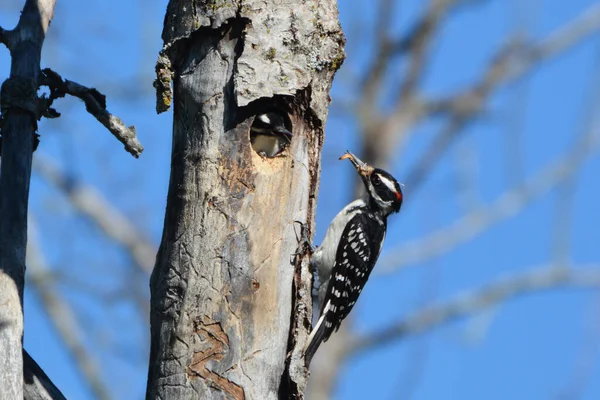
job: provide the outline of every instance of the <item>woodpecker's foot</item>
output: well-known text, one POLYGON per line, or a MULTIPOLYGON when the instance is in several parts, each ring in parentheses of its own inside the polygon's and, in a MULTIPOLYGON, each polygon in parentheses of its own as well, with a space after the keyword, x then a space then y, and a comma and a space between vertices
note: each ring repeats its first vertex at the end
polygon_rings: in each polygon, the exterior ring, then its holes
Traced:
POLYGON ((315 248, 312 244, 308 236, 308 228, 306 224, 300 221, 295 220, 294 223, 296 223, 300 225, 300 237, 296 235, 299 246, 304 246, 311 255, 314 252, 315 248))
POLYGON ((311 243, 307 233, 308 227, 302 222, 296 220, 292 222, 299 224, 301 229, 300 231, 300 235, 294 230, 298 244, 297 251, 291 255, 291 263, 294 264, 294 258, 307 252, 312 255, 314 248, 311 243))

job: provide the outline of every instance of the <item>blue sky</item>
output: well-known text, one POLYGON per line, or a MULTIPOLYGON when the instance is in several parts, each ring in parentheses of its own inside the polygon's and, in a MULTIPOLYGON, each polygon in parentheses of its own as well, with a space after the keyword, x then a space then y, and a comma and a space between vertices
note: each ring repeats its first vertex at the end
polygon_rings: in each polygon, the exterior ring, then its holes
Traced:
MULTIPOLYGON (((410 338, 352 360, 342 371, 335 395, 340 399, 553 399, 570 387, 583 354, 591 360, 580 399, 600 398, 598 293, 588 290, 560 289, 527 295, 417 337, 410 338)), ((39 150, 80 179, 91 184, 132 220, 156 244, 161 234, 169 172, 171 114, 155 115, 152 81, 166 2, 107 2, 59 1, 43 55, 43 66, 54 68, 64 77, 97 88, 108 96, 108 109, 136 127, 146 152, 136 161, 73 98, 56 103, 62 118, 40 123, 42 142, 39 150)), ((481 205, 490 204, 505 192, 547 167, 570 148, 581 133, 598 87, 593 78, 599 66, 600 37, 596 34, 537 68, 517 83, 503 87, 492 96, 484 114, 465 130, 414 195, 406 186, 403 211, 391 221, 382 259, 400 244, 423 237, 453 223, 472 209, 456 182, 466 173, 475 181, 469 197, 481 205), (506 144, 518 142, 518 152, 506 144)), ((598 263, 597 227, 600 223, 598 176, 600 161, 597 154, 585 159, 570 185, 549 190, 512 216, 490 226, 479 235, 436 258, 387 275, 375 273, 356 307, 355 330, 364 334, 385 328, 427 302, 440 302, 503 277, 548 264, 557 250, 556 227, 566 232, 567 259, 576 266, 598 263), (557 226, 556 215, 563 193, 572 193, 567 224, 557 226)), ((51 268, 71 278, 56 287, 71 302, 85 330, 85 343, 102 364, 102 377, 115 399, 143 398, 148 358, 144 344, 147 325, 131 301, 114 301, 132 286, 147 290, 147 281, 117 279, 130 260, 90 222, 81 219, 61 194, 39 177, 33 176, 30 207, 39 225, 42 246, 51 268), (94 290, 105 293, 100 299, 94 290)), ((532 41, 543 39, 596 3, 591 0, 486 1, 453 13, 436 36, 421 92, 430 97, 449 95, 467 87, 480 74, 508 34, 518 28, 532 41)), ((350 197, 353 171, 348 164, 335 161, 344 150, 358 149, 357 126, 352 115, 341 113, 334 107, 357 100, 357 84, 373 53, 373 8, 368 1, 340 3, 340 16, 347 35, 347 59, 336 78, 332 92, 334 110, 327 124, 317 222, 317 244, 331 219, 350 197)), ((25 346, 69 399, 89 399, 91 394, 47 318, 34 291, 26 291, 26 323, 25 346)), ((418 125, 407 144, 392 162, 394 175, 402 180, 445 121, 434 118, 418 125)), ((394 15, 394 34, 406 32, 427 2, 408 0, 400 2, 394 15)), ((23 1, 7 0, 0 8, 0 25, 8 29, 15 26, 23 1)), ((399 60, 388 73, 389 88, 401 77, 405 65, 399 60)), ((6 48, 0 48, 0 79, 7 77, 10 65, 6 48)), ((382 111, 388 108, 392 90, 381 98, 382 111)))

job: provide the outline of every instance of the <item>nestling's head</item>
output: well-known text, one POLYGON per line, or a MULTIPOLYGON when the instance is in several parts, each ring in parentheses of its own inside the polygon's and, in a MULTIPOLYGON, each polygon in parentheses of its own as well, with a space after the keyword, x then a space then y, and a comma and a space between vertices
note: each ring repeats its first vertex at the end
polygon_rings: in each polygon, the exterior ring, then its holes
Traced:
POLYGON ((274 135, 282 135, 288 139, 291 139, 292 133, 287 129, 283 115, 277 112, 265 112, 267 113, 260 114, 255 117, 252 127, 252 132, 257 134, 274 135))
POLYGON ((403 195, 400 184, 391 174, 381 169, 373 167, 362 161, 350 152, 346 152, 340 159, 349 159, 352 163, 361 177, 371 200, 387 215, 400 210, 403 200, 403 195))

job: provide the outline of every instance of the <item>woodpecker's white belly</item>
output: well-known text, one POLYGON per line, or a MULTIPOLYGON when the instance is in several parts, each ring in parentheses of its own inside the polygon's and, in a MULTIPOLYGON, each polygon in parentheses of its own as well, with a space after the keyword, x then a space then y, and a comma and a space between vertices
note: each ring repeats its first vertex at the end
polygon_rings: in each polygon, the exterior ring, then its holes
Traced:
POLYGON ((321 286, 322 289, 327 286, 327 282, 330 277, 333 266, 335 261, 338 245, 346 225, 354 216, 358 212, 360 207, 366 206, 364 199, 357 199, 346 206, 336 215, 327 230, 322 244, 316 249, 312 257, 313 261, 317 267, 321 286))

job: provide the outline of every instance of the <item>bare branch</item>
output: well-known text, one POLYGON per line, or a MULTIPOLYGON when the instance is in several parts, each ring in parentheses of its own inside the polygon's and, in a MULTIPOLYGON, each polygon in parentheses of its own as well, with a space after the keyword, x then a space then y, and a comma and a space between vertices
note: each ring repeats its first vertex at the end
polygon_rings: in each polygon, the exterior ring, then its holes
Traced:
POLYGON ((593 5, 580 16, 538 43, 530 46, 512 39, 498 52, 481 78, 474 86, 463 93, 439 102, 433 109, 438 112, 445 108, 453 115, 409 173, 405 182, 413 193, 424 180, 426 173, 430 171, 464 127, 470 122, 483 110, 489 96, 497 88, 523 77, 542 62, 561 53, 600 29, 600 5, 593 5))
MULTIPOLYGON (((392 57, 405 53, 411 55, 411 71, 417 73, 424 52, 428 47, 435 32, 452 7, 466 2, 462 0, 432 0, 422 16, 409 31, 407 35, 395 41, 390 40, 387 36, 393 12, 393 2, 386 0, 381 0, 380 10, 376 27, 376 34, 379 44, 378 53, 374 58, 373 62, 363 82, 362 87, 365 94, 365 105, 373 106, 372 102, 378 91, 386 69, 392 57)), ((405 79, 405 88, 400 92, 407 92, 414 79, 405 79)))
POLYGON ((363 83, 363 95, 359 110, 364 138, 362 155, 373 164, 384 165, 399 138, 419 119, 425 114, 425 103, 419 100, 417 94, 417 89, 426 68, 427 55, 435 34, 448 14, 457 6, 473 3, 459 0, 432 0, 426 10, 406 36, 394 43, 387 40, 381 41, 378 53, 363 83), (407 70, 399 89, 397 98, 394 103, 394 110, 381 122, 380 117, 374 113, 374 108, 377 103, 376 98, 380 90, 381 83, 391 58, 405 53, 409 59, 407 70))
POLYGON ((116 209, 96 190, 92 187, 80 182, 77 178, 62 171, 48 159, 38 155, 34 163, 34 168, 42 177, 65 193, 75 208, 88 218, 103 231, 105 235, 121 245, 131 256, 136 267, 148 276, 152 270, 155 257, 155 247, 148 241, 144 239, 142 234, 135 227, 121 212, 116 209))
POLYGON ((0 26, 0 43, 4 44, 9 50, 11 49, 12 45, 11 31, 8 31, 4 29, 0 26))
POLYGON ((379 10, 375 27, 375 34, 377 38, 378 52, 374 58, 371 66, 361 85, 365 100, 363 104, 368 107, 374 107, 369 100, 373 100, 377 94, 385 71, 392 55, 390 41, 388 37, 388 32, 392 18, 391 19, 394 6, 394 2, 389 0, 379 0, 379 10))
POLYGON ((396 46, 396 50, 406 51, 411 55, 405 78, 399 92, 399 96, 396 102, 396 111, 411 97, 413 97, 416 89, 426 68, 425 67, 426 58, 428 50, 432 42, 433 38, 439 27, 441 22, 455 4, 461 3, 461 0, 432 0, 429 8, 407 37, 400 41, 396 46))
POLYGON ((592 381, 597 363, 597 350, 600 345, 600 317, 599 319, 600 296, 596 292, 595 299, 589 304, 589 308, 586 312, 583 331, 578 346, 573 364, 573 369, 570 375, 567 379, 567 383, 563 389, 558 391, 557 395, 554 398, 558 400, 578 399, 583 397, 584 392, 592 381))
POLYGON ((93 88, 89 88, 75 82, 64 79, 57 73, 48 68, 42 70, 41 81, 41 85, 50 87, 51 92, 47 109, 51 105, 54 99, 65 96, 67 94, 81 99, 86 104, 86 110, 108 129, 120 142, 124 144, 126 150, 136 158, 142 153, 143 147, 136 137, 136 132, 133 126, 127 127, 120 118, 113 115, 106 108, 106 100, 105 96, 93 88))
POLYGON ((545 168, 527 181, 512 190, 506 192, 490 205, 482 207, 464 216, 448 227, 442 229, 422 239, 410 241, 398 247, 383 258, 376 269, 378 273, 389 273, 405 266, 417 264, 436 257, 442 254, 458 245, 471 239, 490 226, 515 214, 533 200, 569 177, 576 172, 581 164, 589 155, 597 150, 599 135, 594 132, 597 126, 593 126, 578 142, 569 153, 545 168))
MULTIPOLYGON (((600 106, 597 91, 600 86, 600 76, 596 76, 591 84, 590 101, 591 106, 581 131, 580 137, 569 152, 528 180, 514 189, 505 193, 491 205, 477 209, 462 218, 455 223, 417 242, 412 241, 402 246, 383 259, 378 269, 378 273, 386 273, 406 265, 415 264, 435 257, 474 237, 492 224, 516 213, 534 199, 545 193, 551 188, 567 180, 576 172, 583 161, 597 150, 600 137, 597 131, 600 126, 600 122, 597 118, 597 111, 600 106)), ((600 11, 598 17, 600 23, 600 11)))
POLYGON ((369 336, 355 339, 353 343, 346 346, 347 355, 355 355, 374 348, 385 345, 409 335, 416 335, 436 328, 448 323, 474 314, 496 304, 513 299, 527 293, 559 288, 592 289, 600 288, 600 265, 590 265, 585 267, 567 268, 550 266, 532 270, 526 273, 495 282, 472 292, 461 295, 443 304, 423 309, 406 318, 395 326, 369 336))
MULTIPOLYGON (((591 6, 576 18, 564 26, 558 29, 545 40, 533 48, 528 59, 522 67, 526 69, 532 64, 558 54, 571 47, 585 38, 596 32, 600 29, 600 4, 597 3, 591 6)), ((523 75, 522 71, 517 70, 514 75, 523 75)))
POLYGON ((393 20, 396 2, 393 0, 378 0, 379 6, 377 7, 378 11, 378 15, 375 24, 375 35, 378 41, 380 42, 387 39, 389 29, 393 20))
POLYGON ((84 334, 71 307, 59 294, 55 289, 48 285, 47 277, 50 271, 38 241, 37 229, 34 222, 30 218, 29 240, 27 254, 27 262, 29 278, 29 282, 40 297, 41 303, 47 314, 54 328, 58 333, 65 346, 71 354, 96 398, 109 400, 110 396, 107 388, 100 378, 101 376, 100 369, 96 361, 86 349, 83 340, 84 334))

